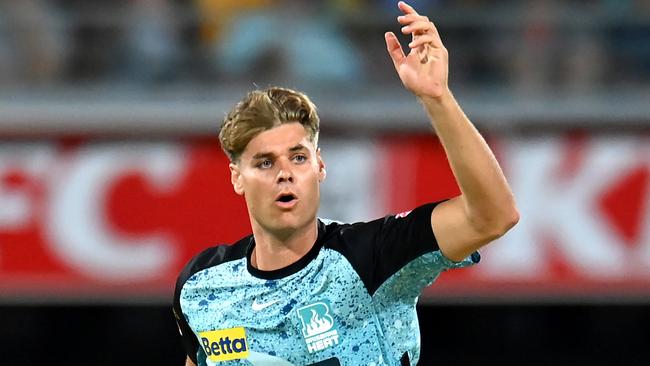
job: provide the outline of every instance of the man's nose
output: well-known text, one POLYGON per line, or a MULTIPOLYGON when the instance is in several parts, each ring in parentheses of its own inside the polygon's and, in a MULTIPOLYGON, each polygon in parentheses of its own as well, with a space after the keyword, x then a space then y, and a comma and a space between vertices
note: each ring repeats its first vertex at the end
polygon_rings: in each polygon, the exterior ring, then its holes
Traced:
POLYGON ((290 162, 284 161, 280 161, 282 162, 279 162, 280 167, 279 165, 280 170, 278 171, 277 180, 278 183, 283 182, 293 182, 294 180, 293 174, 291 169, 290 162))

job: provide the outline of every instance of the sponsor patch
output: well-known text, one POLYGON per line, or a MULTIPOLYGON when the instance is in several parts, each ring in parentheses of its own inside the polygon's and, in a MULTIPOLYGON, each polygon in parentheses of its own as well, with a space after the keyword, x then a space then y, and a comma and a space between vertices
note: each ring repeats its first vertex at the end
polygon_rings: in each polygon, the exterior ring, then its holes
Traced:
POLYGON ((242 326, 237 328, 233 328, 202 332, 199 333, 201 345, 208 359, 215 362, 239 359, 247 358, 249 355, 249 348, 247 342, 245 330, 242 326))

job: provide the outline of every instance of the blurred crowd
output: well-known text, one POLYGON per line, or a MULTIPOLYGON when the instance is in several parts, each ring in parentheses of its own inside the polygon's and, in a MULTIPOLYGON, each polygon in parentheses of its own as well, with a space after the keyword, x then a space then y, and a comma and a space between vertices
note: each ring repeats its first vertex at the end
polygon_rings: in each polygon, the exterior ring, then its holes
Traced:
MULTIPOLYGON (((398 31, 396 2, 391 0, 84 0, 0 0, 0 87, 54 85, 82 83, 103 84, 132 83, 146 85, 185 83, 219 84, 256 81, 262 83, 286 82, 343 85, 354 83, 381 83, 394 77, 384 68, 388 63, 382 34, 387 30, 398 31)), ((452 82, 468 87, 504 87, 523 92, 542 92, 559 89, 579 92, 616 86, 641 87, 650 85, 650 0, 412 0, 411 4, 435 21, 451 54, 452 82)))

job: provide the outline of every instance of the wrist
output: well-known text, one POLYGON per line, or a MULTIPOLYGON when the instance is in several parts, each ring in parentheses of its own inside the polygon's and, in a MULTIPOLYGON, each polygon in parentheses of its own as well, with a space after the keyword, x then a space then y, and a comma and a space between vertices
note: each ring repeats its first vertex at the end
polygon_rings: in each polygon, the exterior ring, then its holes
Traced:
POLYGON ((455 100, 451 91, 449 88, 445 88, 445 90, 439 96, 421 95, 417 95, 418 100, 428 109, 432 108, 435 109, 444 109, 445 107, 449 107, 455 104, 455 100))

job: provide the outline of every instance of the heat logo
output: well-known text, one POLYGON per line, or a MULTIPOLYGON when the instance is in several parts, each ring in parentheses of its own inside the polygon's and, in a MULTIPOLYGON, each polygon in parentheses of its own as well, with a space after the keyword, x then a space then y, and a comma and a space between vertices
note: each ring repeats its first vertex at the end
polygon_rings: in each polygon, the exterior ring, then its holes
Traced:
POLYGON ((202 347, 208 359, 215 362, 247 358, 249 355, 249 350, 246 338, 245 329, 242 327, 203 332, 199 333, 202 347))
POLYGON ((319 351, 339 344, 339 336, 335 326, 333 317, 330 314, 331 305, 325 300, 296 309, 302 324, 302 331, 309 353, 319 351))

